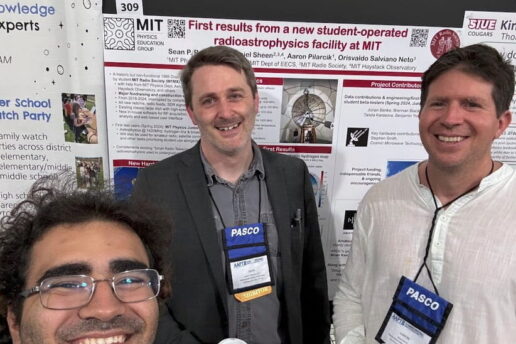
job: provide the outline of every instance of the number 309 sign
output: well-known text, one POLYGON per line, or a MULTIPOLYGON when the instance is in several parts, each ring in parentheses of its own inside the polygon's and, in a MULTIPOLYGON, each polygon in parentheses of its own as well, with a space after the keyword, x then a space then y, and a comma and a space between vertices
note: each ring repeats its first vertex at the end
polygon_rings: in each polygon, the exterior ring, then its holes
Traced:
POLYGON ((142 0, 118 0, 116 1, 117 9, 117 14, 132 15, 142 16, 143 15, 143 11, 142 0))

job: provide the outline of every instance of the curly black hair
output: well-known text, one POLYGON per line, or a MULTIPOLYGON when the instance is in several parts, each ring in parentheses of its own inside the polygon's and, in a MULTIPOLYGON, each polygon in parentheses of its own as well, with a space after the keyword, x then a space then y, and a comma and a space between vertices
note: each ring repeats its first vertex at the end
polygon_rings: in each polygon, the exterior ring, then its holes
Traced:
POLYGON ((78 190, 74 178, 68 172, 44 177, 35 182, 28 193, 27 198, 15 206, 10 213, 0 220, 0 285, 0 313, 5 315, 9 305, 19 323, 24 299, 19 295, 25 284, 25 276, 30 264, 30 257, 32 246, 54 227, 63 224, 77 224, 97 220, 111 221, 123 224, 133 230, 140 238, 147 252, 151 267, 166 275, 159 297, 164 299, 170 295, 170 262, 166 254, 170 243, 171 229, 171 220, 158 209, 142 201, 132 201, 117 199, 109 186, 100 189, 78 190))

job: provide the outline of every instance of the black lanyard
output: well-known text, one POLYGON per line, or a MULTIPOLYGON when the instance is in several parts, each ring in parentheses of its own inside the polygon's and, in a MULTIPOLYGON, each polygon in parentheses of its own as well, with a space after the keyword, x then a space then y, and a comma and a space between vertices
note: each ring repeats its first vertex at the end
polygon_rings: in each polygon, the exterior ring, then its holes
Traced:
MULTIPOLYGON (((420 267, 413 281, 416 282, 424 266, 428 274, 428 275, 436 294, 439 295, 438 290, 434 282, 429 268, 426 262, 429 254, 430 246, 437 217, 438 212, 442 209, 447 207, 458 199, 469 193, 479 187, 480 183, 463 193, 447 203, 438 208, 438 206, 436 198, 429 179, 427 170, 427 166, 425 166, 425 175, 427 183, 431 192, 434 204, 436 208, 433 216, 430 229, 426 247, 425 254, 422 265, 420 267)), ((492 165, 489 173, 487 174, 489 175, 493 172, 494 168, 494 161, 492 161, 492 165)))
MULTIPOLYGON (((258 180, 259 190, 258 197, 259 195, 258 206, 258 223, 262 222, 261 221, 261 206, 262 198, 261 196, 262 192, 261 188, 262 190, 261 180, 259 176, 255 176, 258 180)), ((222 215, 212 194, 210 187, 208 187, 208 192, 216 211, 218 214, 221 222, 223 226, 223 228, 227 228, 223 220, 223 219, 222 215)))

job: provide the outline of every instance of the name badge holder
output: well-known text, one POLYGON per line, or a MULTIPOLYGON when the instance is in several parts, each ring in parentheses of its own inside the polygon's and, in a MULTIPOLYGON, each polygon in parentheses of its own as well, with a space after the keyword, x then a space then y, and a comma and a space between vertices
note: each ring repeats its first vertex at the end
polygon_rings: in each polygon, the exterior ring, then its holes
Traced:
POLYGON ((222 233, 223 240, 223 245, 225 256, 228 285, 230 292, 240 301, 245 301, 268 294, 272 291, 270 286, 274 285, 272 274, 270 258, 266 233, 263 223, 255 223, 225 228, 222 233), (246 295, 243 298, 236 297, 240 294, 246 295))
POLYGON ((393 301, 378 333, 375 338, 379 343, 414 344, 431 344, 435 343, 446 323, 448 316, 454 306, 443 298, 423 287, 403 276, 402 276, 398 285, 393 301))

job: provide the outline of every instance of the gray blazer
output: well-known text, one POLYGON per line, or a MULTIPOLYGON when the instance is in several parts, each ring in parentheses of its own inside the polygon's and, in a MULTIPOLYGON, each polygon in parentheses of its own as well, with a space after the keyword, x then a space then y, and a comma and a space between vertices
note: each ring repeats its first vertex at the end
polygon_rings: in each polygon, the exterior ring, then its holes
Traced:
MULTIPOLYGON (((133 199, 153 202, 172 214, 174 224, 170 258, 172 262, 172 296, 166 303, 169 312, 162 312, 158 333, 155 343, 159 344, 216 343, 228 336, 228 326, 226 298, 227 293, 214 219, 204 171, 200 156, 200 143, 194 147, 140 171, 133 192, 133 199)), ((322 248, 315 200, 306 165, 302 160, 262 149, 266 184, 279 236, 280 262, 283 275, 282 324, 288 334, 288 344, 329 344, 330 316, 325 266, 322 248), (293 220, 297 209, 302 209, 302 221, 298 224, 293 220)))

